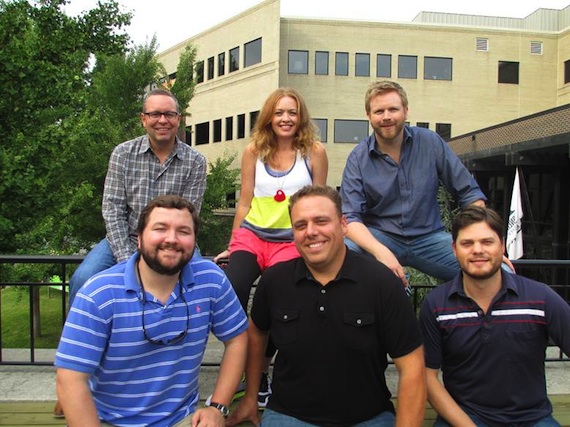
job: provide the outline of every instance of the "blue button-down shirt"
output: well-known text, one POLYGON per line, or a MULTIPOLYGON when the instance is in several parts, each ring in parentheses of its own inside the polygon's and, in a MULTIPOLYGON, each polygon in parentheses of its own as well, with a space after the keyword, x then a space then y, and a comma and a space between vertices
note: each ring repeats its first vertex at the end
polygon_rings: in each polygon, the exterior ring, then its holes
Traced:
POLYGON ((443 228, 437 200, 437 193, 440 180, 461 206, 465 206, 479 200, 487 200, 473 177, 443 139, 434 132, 424 128, 405 126, 404 136, 399 163, 380 151, 373 134, 359 143, 349 155, 343 174, 341 193, 343 204, 343 212, 349 222, 361 222, 368 226, 403 237, 417 237, 443 228))

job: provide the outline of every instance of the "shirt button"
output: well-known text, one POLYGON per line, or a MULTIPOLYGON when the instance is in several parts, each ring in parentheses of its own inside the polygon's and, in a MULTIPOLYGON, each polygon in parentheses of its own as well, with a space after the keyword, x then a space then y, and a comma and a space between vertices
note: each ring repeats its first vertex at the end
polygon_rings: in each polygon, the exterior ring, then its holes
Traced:
POLYGON ((362 320, 361 319, 357 319, 356 323, 359 325, 363 324, 362 323, 362 320))
POLYGON ((287 320, 288 319, 288 315, 285 314, 283 317, 284 320, 287 320))
POLYGON ((326 290, 324 289, 322 289, 321 292, 322 294, 326 294, 326 290))
POLYGON ((324 306, 320 306, 319 309, 321 312, 325 311, 325 307, 324 306))

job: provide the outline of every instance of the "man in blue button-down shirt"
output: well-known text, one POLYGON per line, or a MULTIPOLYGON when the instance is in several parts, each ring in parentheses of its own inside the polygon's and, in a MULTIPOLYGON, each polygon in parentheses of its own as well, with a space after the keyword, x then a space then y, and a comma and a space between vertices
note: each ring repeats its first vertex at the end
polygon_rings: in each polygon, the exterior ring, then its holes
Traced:
POLYGON ((386 265, 407 285, 407 280, 402 265, 410 266, 441 280, 451 280, 460 269, 452 252, 450 235, 444 230, 436 197, 440 180, 462 207, 472 204, 483 206, 487 200, 473 177, 441 137, 429 129, 407 126, 408 100, 405 91, 399 84, 389 81, 378 81, 370 85, 365 98, 366 113, 374 132, 358 144, 348 157, 342 179, 341 194, 343 201, 343 211, 349 223, 347 237, 347 243, 350 249, 368 252, 386 265))

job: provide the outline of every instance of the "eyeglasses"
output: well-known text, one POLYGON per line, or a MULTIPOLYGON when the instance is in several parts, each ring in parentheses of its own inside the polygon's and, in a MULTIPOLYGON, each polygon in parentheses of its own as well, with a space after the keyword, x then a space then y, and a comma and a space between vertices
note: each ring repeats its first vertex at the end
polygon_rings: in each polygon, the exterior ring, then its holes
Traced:
POLYGON ((190 321, 190 313, 187 301, 183 291, 182 285, 179 279, 179 292, 182 300, 186 309, 186 319, 187 319, 184 331, 183 331, 174 337, 166 340, 158 340, 154 339, 149 336, 145 326, 145 306, 147 302, 145 289, 140 274, 138 262, 137 261, 136 265, 142 292, 142 327, 144 336, 146 340, 155 345, 169 345, 176 344, 182 341, 187 335, 189 327, 190 321))
POLYGON ((141 113, 155 120, 160 119, 162 115, 163 116, 167 119, 171 120, 177 118, 180 114, 180 113, 173 111, 160 112, 158 111, 153 111, 151 112, 143 112, 141 113))

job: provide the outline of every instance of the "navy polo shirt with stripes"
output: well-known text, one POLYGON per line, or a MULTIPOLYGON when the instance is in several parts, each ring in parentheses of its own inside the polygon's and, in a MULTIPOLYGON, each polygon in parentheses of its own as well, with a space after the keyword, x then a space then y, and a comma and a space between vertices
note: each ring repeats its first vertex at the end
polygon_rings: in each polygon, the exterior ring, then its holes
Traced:
POLYGON ((486 313, 464 293, 461 273, 452 281, 439 286, 428 294, 421 308, 420 321, 424 338, 426 366, 432 369, 442 369, 444 386, 458 404, 470 410, 492 425, 497 423, 522 426, 547 416, 553 411, 547 396, 544 360, 549 337, 568 354, 570 350, 570 307, 559 295, 546 285, 502 270, 502 287, 486 313))

